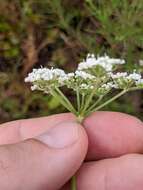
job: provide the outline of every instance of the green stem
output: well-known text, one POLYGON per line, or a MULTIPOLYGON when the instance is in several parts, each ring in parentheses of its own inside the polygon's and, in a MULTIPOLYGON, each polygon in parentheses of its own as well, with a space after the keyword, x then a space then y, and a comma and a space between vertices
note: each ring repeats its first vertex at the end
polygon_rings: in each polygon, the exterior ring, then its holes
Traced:
POLYGON ((124 90, 122 91, 118 94, 107 101, 97 107, 90 112, 89 114, 100 109, 110 103, 124 94, 129 90, 124 90))
POLYGON ((60 96, 62 95, 60 95, 56 92, 52 90, 50 90, 51 95, 57 99, 65 108, 76 115, 77 115, 76 111, 71 107, 67 104, 68 103, 64 101, 66 100, 62 99, 64 98, 60 96))
POLYGON ((142 90, 143 88, 142 87, 133 87, 128 90, 129 91, 142 90))
POLYGON ((94 104, 90 107, 89 108, 87 111, 87 116, 89 112, 90 113, 95 107, 103 98, 105 96, 100 96, 94 104))
POLYGON ((77 123, 78 122, 81 124, 84 118, 84 116, 80 115, 78 115, 77 119, 77 123))
POLYGON ((67 97, 66 99, 66 97, 59 88, 55 88, 57 92, 60 96, 60 97, 64 98, 63 99, 70 109, 71 110, 73 111, 70 111, 76 115, 77 115, 77 112, 71 103, 68 99, 67 97))
POLYGON ((85 94, 83 92, 81 99, 81 107, 79 112, 81 112, 84 106, 85 100, 85 94))
POLYGON ((65 100, 64 102, 62 98, 61 100, 61 98, 58 94, 51 90, 50 92, 52 96, 56 98, 64 107, 70 111, 72 111, 70 109, 65 102, 65 100))
POLYGON ((84 113, 90 104, 95 92, 93 91, 89 96, 85 103, 85 107, 84 105, 82 112, 81 113, 81 115, 84 115, 84 113))
POLYGON ((71 190, 77 190, 76 185, 76 176, 73 176, 71 179, 71 190))
POLYGON ((77 86, 76 90, 76 94, 77 102, 77 108, 79 114, 80 108, 80 99, 79 88, 77 86))
MULTIPOLYGON (((71 190, 77 190, 76 178, 75 174, 73 177, 72 175, 71 182, 71 190)), ((79 123, 83 123, 82 122, 84 118, 80 115, 77 116, 77 120, 79 123)))

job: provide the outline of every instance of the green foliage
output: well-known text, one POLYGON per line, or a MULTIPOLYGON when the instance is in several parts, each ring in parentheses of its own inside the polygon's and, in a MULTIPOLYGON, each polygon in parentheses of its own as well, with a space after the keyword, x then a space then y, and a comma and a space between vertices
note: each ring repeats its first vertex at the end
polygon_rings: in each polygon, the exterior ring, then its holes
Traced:
MULTIPOLYGON (((112 56, 125 58, 130 63, 125 67, 129 70, 134 68, 143 70, 138 63, 140 59, 143 59, 143 18, 143 4, 141 0, 82 0, 84 1, 78 0, 45 0, 41 1, 37 0, 1 0, 0 3, 0 93, 0 122, 16 119, 46 115, 65 111, 56 100, 42 95, 38 93, 31 93, 28 87, 25 86, 23 80, 26 75, 33 67, 46 66, 57 66, 65 69, 69 71, 73 70, 77 63, 85 56, 87 52, 99 54, 109 53, 112 56)), ((127 112, 141 117, 142 113, 142 93, 136 93, 130 97, 130 101, 128 101, 129 97, 127 96, 121 99, 116 103, 112 103, 108 109, 127 112), (134 99, 138 99, 137 103, 132 106, 130 104, 134 99)), ((69 91, 66 95, 70 96, 69 91)))

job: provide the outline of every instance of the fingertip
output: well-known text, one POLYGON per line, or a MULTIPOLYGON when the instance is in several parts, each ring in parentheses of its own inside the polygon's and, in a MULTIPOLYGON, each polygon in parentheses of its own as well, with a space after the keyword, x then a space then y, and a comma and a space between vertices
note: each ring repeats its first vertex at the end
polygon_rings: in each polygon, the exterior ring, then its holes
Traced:
POLYGON ((137 118, 133 116, 126 114, 118 112, 112 112, 102 111, 100 112, 96 112, 92 114, 87 118, 85 119, 83 124, 85 127, 89 140, 89 148, 87 156, 88 159, 97 159, 113 157, 119 156, 128 153, 142 153, 143 151, 143 123, 137 118))

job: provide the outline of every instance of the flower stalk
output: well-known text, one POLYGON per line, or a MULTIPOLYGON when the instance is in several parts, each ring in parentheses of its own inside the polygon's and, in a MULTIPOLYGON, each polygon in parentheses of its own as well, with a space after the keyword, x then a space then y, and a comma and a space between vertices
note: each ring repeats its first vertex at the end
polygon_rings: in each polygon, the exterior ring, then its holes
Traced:
POLYGON ((76 176, 73 176, 71 179, 71 190, 77 190, 76 181, 76 176))

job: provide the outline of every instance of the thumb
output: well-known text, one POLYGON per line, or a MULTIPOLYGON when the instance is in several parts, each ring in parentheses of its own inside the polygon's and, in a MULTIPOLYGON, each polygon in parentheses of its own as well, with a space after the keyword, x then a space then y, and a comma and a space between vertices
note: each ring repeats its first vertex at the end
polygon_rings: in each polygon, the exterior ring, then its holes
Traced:
POLYGON ((65 122, 57 125, 49 129, 43 134, 39 136, 19 143, 8 145, 4 145, 0 146, 0 189, 9 190, 15 190, 19 189, 23 190, 27 189, 32 190, 56 190, 63 186, 79 168, 85 157, 87 150, 87 137, 85 132, 82 126, 74 122, 65 122))

